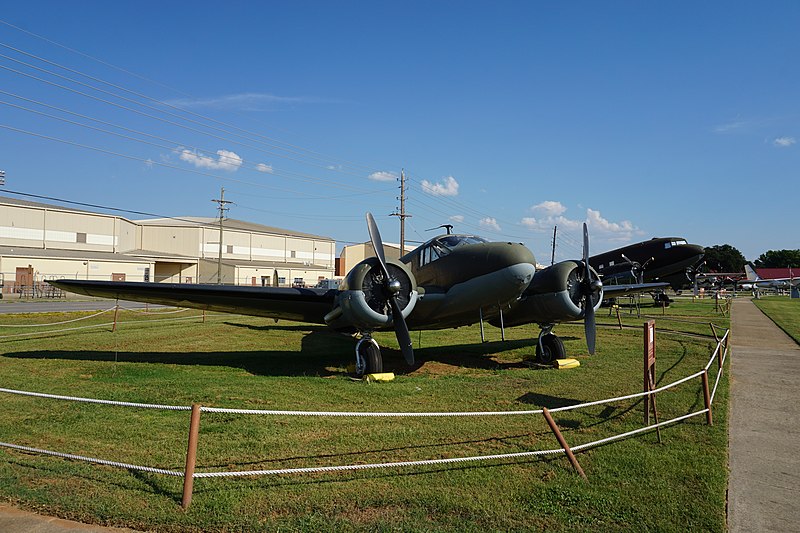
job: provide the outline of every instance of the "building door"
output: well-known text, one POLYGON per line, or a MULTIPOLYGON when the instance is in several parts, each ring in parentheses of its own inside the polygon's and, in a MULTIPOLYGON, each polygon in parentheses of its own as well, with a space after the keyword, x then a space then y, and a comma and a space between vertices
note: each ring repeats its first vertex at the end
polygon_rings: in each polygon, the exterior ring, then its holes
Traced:
POLYGON ((271 284, 271 277, 269 276, 261 276, 261 286, 264 287, 265 287, 271 284))
POLYGON ((112 281, 119 282, 124 282, 126 279, 126 274, 124 273, 112 273, 112 281))
POLYGON ((32 287, 33 283, 33 269, 31 265, 26 266, 28 267, 16 267, 16 277, 15 284, 16 292, 21 292, 22 289, 26 287, 32 287))

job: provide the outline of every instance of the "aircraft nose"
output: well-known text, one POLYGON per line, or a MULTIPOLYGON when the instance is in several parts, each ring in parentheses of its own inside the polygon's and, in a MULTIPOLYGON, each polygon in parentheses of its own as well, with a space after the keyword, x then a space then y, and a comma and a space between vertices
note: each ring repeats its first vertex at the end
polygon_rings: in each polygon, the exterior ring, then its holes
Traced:
POLYGON ((704 255, 705 249, 703 246, 694 244, 686 244, 687 255, 694 256, 699 256, 704 255))
POLYGON ((520 285, 526 285, 530 283, 535 272, 535 259, 532 253, 523 245, 519 243, 505 243, 490 243, 491 249, 486 256, 494 259, 491 259, 497 263, 493 266, 498 270, 505 269, 508 279, 513 282, 520 285))

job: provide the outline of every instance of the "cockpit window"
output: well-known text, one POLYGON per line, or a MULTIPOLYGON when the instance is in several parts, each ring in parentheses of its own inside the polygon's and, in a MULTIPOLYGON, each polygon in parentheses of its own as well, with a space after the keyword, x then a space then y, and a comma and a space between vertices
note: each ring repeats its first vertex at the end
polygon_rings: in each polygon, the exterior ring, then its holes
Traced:
POLYGON ((452 249, 464 245, 489 242, 482 238, 468 235, 448 235, 436 239, 428 243, 421 248, 419 254, 419 265, 422 266, 432 262, 450 253, 452 249))
POLYGON ((674 246, 678 246, 687 245, 688 243, 686 240, 682 239, 673 239, 664 243, 664 249, 668 249, 674 246))
POLYGON ((482 243, 489 242, 480 237, 469 235, 448 235, 439 238, 437 241, 442 244, 451 249, 461 245, 482 243))

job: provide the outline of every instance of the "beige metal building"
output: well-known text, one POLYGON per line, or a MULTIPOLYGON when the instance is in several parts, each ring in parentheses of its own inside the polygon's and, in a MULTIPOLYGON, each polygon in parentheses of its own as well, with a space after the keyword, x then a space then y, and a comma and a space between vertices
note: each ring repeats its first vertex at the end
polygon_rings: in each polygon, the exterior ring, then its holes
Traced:
MULTIPOLYGON (((338 264, 337 271, 337 275, 342 276, 346 275, 354 266, 366 258, 375 256, 374 250, 370 241, 347 246, 345 246, 342 250, 338 264)), ((400 245, 392 243, 383 242, 384 253, 386 258, 397 260, 400 256, 400 245)), ((405 250, 406 254, 416 248, 416 246, 406 244, 405 250)))
POLYGON ((47 290, 46 279, 71 278, 101 280, 150 281, 184 283, 216 283, 220 270, 222 283, 256 285, 315 285, 319 279, 334 277, 335 241, 331 238, 290 231, 237 220, 224 220, 222 235, 222 260, 220 269, 220 229, 218 219, 204 218, 159 219, 134 221, 121 217, 4 197, 0 197, 0 279, 4 293, 47 290))

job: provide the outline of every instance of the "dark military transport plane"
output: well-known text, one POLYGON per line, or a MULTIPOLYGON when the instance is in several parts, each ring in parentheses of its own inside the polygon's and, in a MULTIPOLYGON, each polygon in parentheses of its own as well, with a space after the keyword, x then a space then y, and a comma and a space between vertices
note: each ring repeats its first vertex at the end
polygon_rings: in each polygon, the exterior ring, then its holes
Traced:
MULTIPOLYGON (((394 328, 404 358, 411 365, 415 361, 409 329, 440 329, 469 325, 484 319, 499 326, 535 323, 541 327, 536 352, 538 361, 547 362, 565 355, 563 344, 551 331, 557 323, 583 319, 590 354, 595 352, 595 312, 603 297, 603 284, 588 260, 588 233, 584 224, 584 256, 582 260, 564 261, 536 272, 534 255, 523 244, 507 242, 489 242, 477 236, 448 234, 437 236, 396 261, 385 259, 381 238, 373 218, 367 213, 368 231, 377 256, 368 258, 353 267, 337 289, 291 288, 69 280, 50 281, 57 287, 80 294, 323 324, 337 331, 358 336, 355 352, 357 376, 382 371, 383 363, 379 346, 372 336, 373 331, 394 328)), ((647 284, 615 285, 614 293, 646 288, 647 284)))
POLYGON ((601 276, 606 290, 615 283, 630 283, 661 282, 668 283, 676 291, 686 287, 692 282, 695 271, 704 254, 704 248, 698 245, 690 244, 683 238, 672 237, 668 238, 655 238, 623 247, 590 257, 588 262, 601 276))

